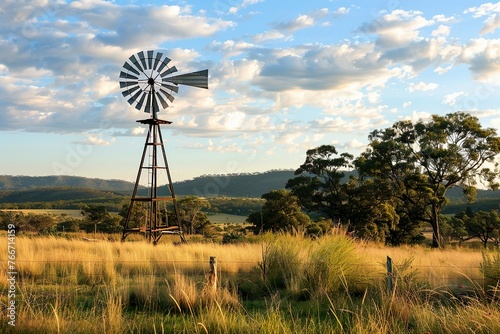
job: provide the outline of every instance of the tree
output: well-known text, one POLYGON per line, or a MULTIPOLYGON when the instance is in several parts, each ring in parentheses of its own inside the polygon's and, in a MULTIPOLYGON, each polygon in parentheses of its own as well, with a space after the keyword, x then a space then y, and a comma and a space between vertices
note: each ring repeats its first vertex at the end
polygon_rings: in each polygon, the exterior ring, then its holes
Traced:
POLYGON ((265 201, 260 212, 254 212, 249 215, 246 221, 254 226, 254 230, 256 233, 269 231, 274 232, 296 232, 301 228, 305 227, 311 222, 309 217, 301 211, 297 197, 293 195, 288 191, 284 190, 274 190, 261 196, 265 201))
POLYGON ((347 226, 350 232, 355 232, 356 236, 380 241, 384 241, 396 224, 398 219, 385 187, 385 183, 376 183, 371 179, 360 179, 351 174, 347 181, 344 172, 353 167, 352 162, 353 156, 346 153, 338 154, 334 146, 330 145, 325 145, 306 151, 306 161, 294 172, 298 177, 288 180, 286 187, 297 197, 302 208, 309 212, 318 213, 332 220, 347 226))
POLYGON ((48 214, 29 214, 25 216, 25 221, 27 222, 27 226, 33 231, 41 232, 41 231, 45 230, 49 230, 54 227, 55 227, 56 223, 54 217, 48 214))
MULTIPOLYGON (((148 207, 149 203, 139 202, 133 204, 131 215, 130 213, 130 219, 128 225, 130 228, 134 228, 141 227, 141 223, 143 223, 148 219, 149 213, 148 207)), ((130 203, 126 203, 122 205, 121 209, 118 214, 121 218, 122 216, 121 224, 124 225, 128 214, 130 203)))
POLYGON ((108 214, 97 227, 97 229, 99 232, 111 234, 116 233, 121 233, 123 230, 123 226, 119 223, 121 222, 121 218, 119 216, 113 215, 108 214))
POLYGON ((291 190, 292 194, 297 197, 299 203, 307 212, 318 212, 323 214, 335 222, 339 221, 345 223, 349 221, 345 204, 347 200, 346 194, 342 180, 345 176, 345 171, 353 167, 351 163, 353 156, 347 153, 342 153, 337 157, 338 153, 335 147, 331 145, 322 145, 322 146, 306 151, 306 161, 293 173, 299 176, 287 181, 286 188, 291 190))
POLYGON ((356 162, 365 175, 382 180, 390 180, 392 187, 393 195, 401 201, 399 206, 407 208, 407 213, 412 220, 431 223, 433 231, 433 247, 440 247, 442 243, 440 229, 440 213, 446 204, 446 191, 451 188, 457 186, 462 188, 469 201, 475 200, 477 180, 480 180, 496 191, 498 184, 495 179, 497 174, 497 163, 494 170, 482 166, 493 161, 500 151, 500 139, 496 134, 496 129, 483 129, 477 118, 463 112, 458 112, 443 116, 435 115, 427 122, 421 120, 415 123, 408 121, 401 121, 384 130, 375 130, 369 135, 370 142, 369 147, 356 162))
POLYGON ((500 232, 500 218, 497 210, 491 210, 490 212, 480 211, 474 214, 468 219, 465 220, 465 226, 470 236, 479 238, 483 244, 486 249, 488 240, 495 240, 499 238, 500 232))
POLYGON ((182 222, 187 226, 188 230, 187 232, 192 234, 201 232, 202 229, 207 226, 210 222, 208 218, 204 212, 202 212, 202 209, 210 209, 210 203, 206 199, 194 196, 188 196, 177 201, 177 206, 179 210, 179 214, 182 222))
POLYGON ((103 205, 88 205, 83 207, 81 213, 85 218, 88 222, 94 226, 94 233, 98 232, 97 231, 97 225, 101 223, 106 219, 109 218, 109 214, 105 206, 103 205))

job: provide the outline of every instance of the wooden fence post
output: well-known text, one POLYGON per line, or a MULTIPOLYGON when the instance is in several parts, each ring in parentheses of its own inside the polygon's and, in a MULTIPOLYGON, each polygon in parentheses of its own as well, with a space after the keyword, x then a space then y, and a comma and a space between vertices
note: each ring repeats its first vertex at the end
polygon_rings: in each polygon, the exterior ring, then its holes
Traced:
POLYGON ((388 255, 387 258, 387 277, 388 291, 391 292, 393 291, 393 275, 392 264, 392 260, 388 255))
POLYGON ((217 261, 216 257, 212 256, 210 258, 210 267, 211 269, 209 273, 209 284, 214 292, 217 290, 217 261))

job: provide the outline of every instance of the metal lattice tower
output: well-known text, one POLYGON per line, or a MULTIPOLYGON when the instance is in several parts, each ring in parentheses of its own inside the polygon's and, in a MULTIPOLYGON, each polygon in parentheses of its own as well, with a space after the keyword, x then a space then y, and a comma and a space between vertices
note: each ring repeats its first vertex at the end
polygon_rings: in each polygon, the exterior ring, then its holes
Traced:
POLYGON ((151 114, 150 118, 136 121, 149 126, 141 160, 133 192, 124 225, 122 241, 129 235, 133 233, 143 234, 149 242, 156 244, 163 234, 178 234, 184 242, 182 231, 180 217, 161 132, 161 125, 173 123, 169 121, 158 119, 158 113, 161 108, 166 109, 169 105, 167 101, 173 102, 174 98, 172 94, 178 92, 178 84, 208 89, 208 70, 199 71, 180 75, 171 75, 177 71, 176 66, 168 67, 170 60, 160 52, 152 51, 141 51, 128 59, 124 64, 120 76, 120 86, 123 90, 122 95, 129 98, 128 103, 145 112, 151 114), (147 194, 143 194, 143 189, 139 183, 147 172, 147 194), (167 183, 165 187, 160 187, 161 173, 166 175, 167 183), (168 194, 161 194, 160 189, 166 189, 168 194), (170 208, 167 210, 167 203, 171 203, 170 208))

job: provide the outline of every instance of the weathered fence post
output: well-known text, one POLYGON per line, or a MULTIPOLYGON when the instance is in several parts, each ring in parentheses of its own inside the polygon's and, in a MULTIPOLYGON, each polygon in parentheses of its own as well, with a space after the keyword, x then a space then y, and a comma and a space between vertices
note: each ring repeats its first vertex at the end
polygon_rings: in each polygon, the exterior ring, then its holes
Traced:
POLYGON ((216 257, 212 256, 210 258, 210 267, 211 269, 209 273, 209 282, 208 282, 214 292, 217 290, 217 261, 216 257))
POLYGON ((392 264, 392 260, 388 255, 387 258, 387 277, 388 291, 391 292, 393 291, 393 275, 392 264))

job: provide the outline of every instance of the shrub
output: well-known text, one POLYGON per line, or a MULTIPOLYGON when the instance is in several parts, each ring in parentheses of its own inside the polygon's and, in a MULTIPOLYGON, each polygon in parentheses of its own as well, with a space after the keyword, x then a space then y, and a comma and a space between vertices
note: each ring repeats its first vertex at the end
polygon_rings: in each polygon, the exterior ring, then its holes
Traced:
POLYGON ((481 271, 485 277, 485 284, 489 286, 497 286, 500 282, 500 253, 498 251, 490 255, 484 252, 482 254, 483 261, 480 266, 481 267, 481 271))

